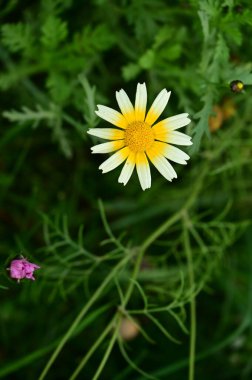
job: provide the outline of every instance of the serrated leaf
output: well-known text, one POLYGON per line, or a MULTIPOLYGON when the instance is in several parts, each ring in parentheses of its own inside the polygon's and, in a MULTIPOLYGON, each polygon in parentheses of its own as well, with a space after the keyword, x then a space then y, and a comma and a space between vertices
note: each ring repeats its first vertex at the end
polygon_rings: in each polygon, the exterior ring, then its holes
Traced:
POLYGON ((51 50, 57 47, 60 43, 66 39, 68 33, 67 26, 66 22, 62 21, 62 20, 55 16, 49 16, 42 28, 42 32, 41 41, 43 45, 47 48, 51 50))
POLYGON ((47 120, 51 121, 56 119, 56 117, 55 113, 53 109, 47 110, 43 109, 40 105, 37 105, 36 110, 32 110, 27 107, 23 106, 21 110, 22 111, 12 110, 8 111, 4 111, 2 115, 6 118, 11 122, 16 122, 21 124, 23 123, 30 122, 34 128, 38 126, 39 122, 43 120, 47 120))
POLYGON ((217 82, 220 80, 221 70, 224 66, 224 71, 226 68, 228 63, 229 57, 229 50, 227 45, 226 42, 221 34, 219 34, 217 38, 217 41, 215 47, 211 65, 209 67, 208 71, 208 75, 211 79, 213 82, 217 82))
POLYGON ((97 27, 93 28, 89 25, 86 26, 81 35, 75 35, 75 44, 80 50, 84 50, 89 53, 93 53, 95 51, 105 51, 112 47, 116 40, 116 36, 112 34, 107 25, 103 24, 99 24, 97 27))
POLYGON ((152 49, 148 49, 145 54, 139 59, 139 66, 143 68, 144 69, 151 69, 153 66, 155 57, 155 53, 152 49))
POLYGON ((210 93, 205 96, 204 101, 204 105, 202 109, 193 117, 198 118, 199 118, 199 120, 194 129, 193 144, 190 150, 192 154, 198 152, 202 137, 204 134, 209 132, 209 116, 210 116, 212 112, 213 102, 213 98, 211 93, 210 93))
POLYGON ((225 75, 224 80, 229 83, 234 80, 238 80, 242 81, 245 85, 252 85, 252 65, 250 64, 246 66, 242 66, 232 67, 228 70, 226 71, 225 75))
POLYGON ((20 22, 16 24, 6 24, 1 27, 2 41, 2 42, 11 52, 28 51, 31 47, 33 39, 32 36, 32 32, 31 27, 29 24, 25 24, 20 22))
POLYGON ((96 126, 97 122, 97 118, 95 113, 96 105, 95 99, 96 93, 96 89, 94 86, 92 87, 87 79, 84 75, 79 75, 79 80, 80 82, 83 87, 85 93, 84 104, 84 117, 90 127, 92 127, 96 126))
POLYGON ((246 9, 239 18, 240 18, 240 22, 241 24, 245 24, 246 26, 246 24, 251 26, 252 24, 252 13, 251 9, 246 9))
POLYGON ((128 81, 133 79, 136 78, 139 73, 141 69, 139 65, 138 64, 130 63, 129 64, 123 67, 122 69, 122 73, 124 80, 128 81))
POLYGON ((209 19, 207 14, 205 13, 207 12, 202 11, 198 11, 198 13, 200 20, 204 37, 205 40, 207 40, 209 36, 209 19))
POLYGON ((66 136, 66 132, 62 127, 62 123, 60 111, 55 105, 51 105, 50 109, 44 109, 39 105, 37 105, 36 109, 32 110, 27 107, 22 107, 21 111, 12 110, 3 112, 3 116, 11 122, 15 122, 21 124, 30 123, 34 129, 43 121, 46 121, 48 126, 52 129, 53 133, 53 137, 55 141, 57 141, 63 154, 69 159, 72 155, 72 150, 69 142, 66 136))
POLYGON ((54 72, 50 73, 46 83, 46 85, 49 90, 52 99, 55 103, 60 104, 64 104, 70 95, 71 91, 71 86, 69 85, 69 81, 62 75, 58 73, 54 72))
POLYGON ((180 44, 173 44, 175 45, 167 46, 167 47, 162 49, 159 53, 160 56, 164 59, 169 61, 173 61, 179 58, 182 52, 182 45, 180 44))
POLYGON ((161 45, 172 37, 173 30, 172 28, 168 26, 165 26, 161 28, 155 37, 154 43, 153 45, 153 49, 158 49, 161 45))

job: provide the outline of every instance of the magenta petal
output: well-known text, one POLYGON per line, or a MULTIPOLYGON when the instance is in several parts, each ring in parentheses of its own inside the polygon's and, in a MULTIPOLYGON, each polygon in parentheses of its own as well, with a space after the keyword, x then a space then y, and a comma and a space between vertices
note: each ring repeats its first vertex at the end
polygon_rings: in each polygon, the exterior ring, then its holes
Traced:
POLYGON ((25 262, 24 265, 26 271, 29 272, 33 271, 40 268, 40 267, 35 264, 27 262, 25 262))
POLYGON ((19 280, 25 278, 33 280, 35 280, 33 273, 36 270, 40 268, 39 266, 26 260, 27 259, 21 258, 23 259, 17 259, 12 261, 9 268, 10 272, 10 277, 19 280))
POLYGON ((24 266, 22 260, 14 260, 11 262, 10 269, 10 275, 12 278, 21 279, 25 277, 26 272, 24 268, 24 266))
POLYGON ((33 273, 27 273, 25 277, 25 278, 33 280, 35 280, 35 279, 33 275, 33 273))

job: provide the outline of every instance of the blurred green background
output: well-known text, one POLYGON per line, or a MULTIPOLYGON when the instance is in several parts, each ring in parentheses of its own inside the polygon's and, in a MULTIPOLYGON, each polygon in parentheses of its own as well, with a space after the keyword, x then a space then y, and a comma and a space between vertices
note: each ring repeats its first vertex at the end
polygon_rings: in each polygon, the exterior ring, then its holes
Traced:
POLYGON ((0 191, 1 313, 0 378, 19 379, 90 379, 137 380, 150 378, 178 380, 187 379, 189 360, 191 370, 195 367, 195 379, 252 379, 252 300, 251 157, 252 137, 251 114, 252 105, 251 88, 252 83, 251 40, 252 12, 250 1, 212 0, 171 1, 159 0, 44 0, 38 1, 0 0, 0 94, 0 191), (109 126, 95 115, 96 104, 105 104, 116 109, 115 91, 123 87, 133 101, 137 82, 146 82, 149 106, 160 90, 166 88, 173 92, 163 118, 187 111, 192 120, 185 132, 193 137, 193 147, 185 150, 192 157, 187 166, 173 165, 179 177, 170 184, 152 167, 152 188, 142 192, 135 172, 125 188, 117 182, 120 168, 102 176, 98 169, 105 156, 91 155, 90 147, 100 141, 85 134, 88 128, 109 126), (41 266, 34 283, 25 279, 19 284, 9 278, 6 270, 11 260, 20 254, 41 266), (133 317, 138 326, 130 340, 119 327, 123 322, 132 329, 133 317), (229 83, 239 79, 246 85, 241 93, 232 93, 229 83), (94 351, 79 374, 74 375, 83 358, 94 351), (73 322, 85 305, 90 306, 73 327, 73 322), (95 344, 106 330, 107 326, 111 326, 103 342, 95 344), (51 356, 57 347, 59 355, 49 362, 51 356), (72 334, 64 335, 72 325, 72 334), (141 252, 145 257, 137 264, 141 252), (196 335, 196 356, 193 340, 196 335))

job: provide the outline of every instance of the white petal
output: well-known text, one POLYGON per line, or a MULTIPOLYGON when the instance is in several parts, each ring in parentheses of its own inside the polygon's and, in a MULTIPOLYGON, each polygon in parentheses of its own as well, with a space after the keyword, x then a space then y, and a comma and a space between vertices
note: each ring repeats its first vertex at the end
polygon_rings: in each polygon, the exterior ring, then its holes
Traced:
POLYGON ((125 135, 125 132, 121 130, 113 128, 92 128, 87 131, 88 134, 101 138, 111 140, 115 140, 124 139, 125 135))
POLYGON ((153 164, 157 169, 168 181, 172 181, 173 178, 177 178, 177 175, 171 164, 167 161, 165 157, 160 155, 152 157, 147 153, 150 159, 153 164))
POLYGON ((133 106, 128 96, 124 90, 122 88, 120 91, 116 92, 116 98, 121 111, 123 115, 128 122, 129 123, 133 122, 135 119, 135 115, 133 106))
POLYGON ((170 117, 161 121, 169 130, 175 130, 185 126, 189 124, 192 121, 188 118, 188 114, 186 113, 181 113, 183 114, 176 115, 172 117, 170 117))
POLYGON ((125 145, 124 140, 115 140, 117 141, 109 142, 108 142, 101 144, 96 145, 91 148, 93 154, 94 153, 109 153, 114 151, 117 150, 121 149, 125 145))
POLYGON ((165 90, 164 88, 158 95, 154 101, 146 117, 146 118, 145 122, 150 125, 153 125, 154 123, 158 118, 161 114, 165 108, 168 102, 171 92, 167 92, 166 88, 165 90))
POLYGON ((135 103, 135 117, 136 121, 144 121, 145 117, 147 100, 147 91, 145 83, 142 84, 138 83, 137 87, 135 103))
POLYGON ((191 137, 183 133, 175 131, 171 131, 173 132, 170 132, 166 141, 169 143, 177 145, 182 145, 187 146, 192 145, 191 137))
POLYGON ((127 122, 127 121, 122 114, 115 110, 109 107, 101 105, 98 105, 98 111, 95 111, 96 114, 103 119, 118 127, 125 129, 128 123, 127 122))
POLYGON ((127 159, 128 155, 129 155, 129 151, 128 147, 126 147, 115 153, 100 165, 99 168, 104 173, 108 172, 114 169, 127 159))
POLYGON ((169 159, 177 163, 182 164, 187 164, 186 160, 189 160, 190 158, 186 153, 179 149, 171 145, 164 143, 165 147, 164 152, 164 156, 169 159))
POLYGON ((138 152, 136 155, 136 166, 137 172, 142 190, 144 190, 151 187, 151 176, 149 164, 146 156, 144 152, 138 152))
POLYGON ((125 163, 118 180, 119 183, 123 183, 124 185, 125 186, 129 180, 133 172, 135 165, 135 153, 133 152, 131 152, 128 157, 126 162, 125 163))

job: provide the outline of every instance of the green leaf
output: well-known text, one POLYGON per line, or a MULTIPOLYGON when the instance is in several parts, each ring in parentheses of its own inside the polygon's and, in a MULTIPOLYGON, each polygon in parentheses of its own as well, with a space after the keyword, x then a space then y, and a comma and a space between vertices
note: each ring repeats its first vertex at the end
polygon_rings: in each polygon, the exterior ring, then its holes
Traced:
POLYGON ((198 11, 198 13, 200 20, 204 37, 205 40, 207 40, 209 36, 209 19, 207 14, 205 13, 207 12, 202 11, 198 11))
POLYGON ((52 99, 55 103, 60 104, 64 104, 69 97, 71 92, 71 87, 68 80, 64 76, 59 73, 51 72, 53 73, 50 73, 46 83, 46 85, 49 90, 52 99))
POLYGON ((39 104, 36 108, 36 110, 32 110, 27 107, 23 106, 21 111, 12 110, 3 112, 3 116, 6 118, 11 122, 15 122, 21 124, 28 122, 28 123, 32 123, 33 128, 36 128, 38 125, 42 120, 46 120, 51 122, 55 120, 56 119, 56 115, 53 109, 47 110, 43 109, 39 104))
POLYGON ((160 51, 159 53, 162 58, 169 61, 174 61, 180 57, 182 52, 182 45, 180 44, 173 44, 175 45, 167 46, 160 51))
POLYGON ((246 85, 252 85, 252 64, 249 64, 245 66, 236 66, 238 67, 231 66, 225 73, 224 80, 228 83, 229 83, 234 80, 240 80, 246 85))
POLYGON ((96 95, 96 88, 91 86, 87 79, 84 75, 79 75, 79 80, 81 84, 83 87, 85 93, 84 102, 84 117, 90 127, 95 127, 97 123, 97 117, 95 113, 96 105, 95 97, 96 95))
POLYGON ((20 124, 26 123, 30 123, 34 129, 43 121, 46 121, 47 124, 52 130, 53 139, 58 143, 61 150, 65 157, 70 158, 72 155, 72 150, 69 142, 67 138, 66 133, 62 126, 62 119, 61 110, 57 106, 52 104, 50 109, 45 110, 39 105, 37 105, 36 110, 32 110, 27 107, 22 107, 22 111, 10 110, 12 111, 4 111, 3 116, 12 122, 16 122, 20 124))
POLYGON ((202 109, 195 115, 195 118, 199 118, 199 120, 194 129, 193 145, 191 149, 190 150, 192 154, 197 152, 199 149, 200 143, 203 135, 209 131, 209 122, 208 124, 210 114, 212 113, 213 101, 212 93, 208 93, 204 98, 204 105, 202 109))
POLYGON ((168 40, 171 39, 173 31, 175 30, 169 26, 165 26, 161 28, 160 29, 159 31, 155 37, 155 41, 152 48, 157 49, 162 45, 168 40))
POLYGON ((155 53, 152 49, 148 49, 145 54, 139 59, 139 65, 144 69, 151 69, 153 66, 155 57, 155 53))
POLYGON ((30 50, 33 40, 33 34, 30 25, 19 22, 20 23, 14 24, 6 24, 1 27, 2 41, 3 45, 5 45, 11 52, 28 51, 30 50))
POLYGON ((67 23, 63 21, 57 17, 53 16, 49 16, 48 18, 42 27, 42 32, 41 41, 43 45, 47 48, 51 50, 56 48, 60 43, 66 39, 68 32, 67 27, 67 23))
POLYGON ((88 53, 92 53, 95 51, 106 51, 114 45, 116 38, 106 24, 100 24, 95 28, 88 25, 85 27, 81 35, 75 35, 75 44, 76 48, 80 51, 85 51, 88 53))
POLYGON ((128 65, 123 66, 122 71, 123 78, 127 81, 128 81, 137 77, 137 76, 141 70, 140 66, 138 64, 132 63, 126 64, 128 65))

